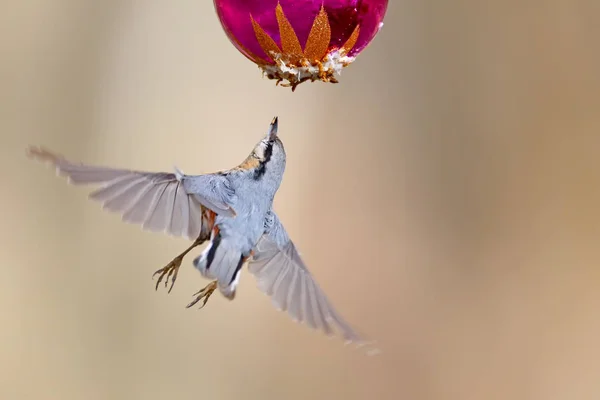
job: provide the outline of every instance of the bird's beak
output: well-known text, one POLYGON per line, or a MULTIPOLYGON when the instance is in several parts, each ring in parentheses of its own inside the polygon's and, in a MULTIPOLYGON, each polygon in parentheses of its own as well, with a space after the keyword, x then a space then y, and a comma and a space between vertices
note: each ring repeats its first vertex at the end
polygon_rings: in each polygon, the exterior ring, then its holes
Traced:
POLYGON ((277 137, 278 125, 278 116, 274 117, 269 127, 268 134, 267 132, 267 137, 269 140, 273 140, 277 137))

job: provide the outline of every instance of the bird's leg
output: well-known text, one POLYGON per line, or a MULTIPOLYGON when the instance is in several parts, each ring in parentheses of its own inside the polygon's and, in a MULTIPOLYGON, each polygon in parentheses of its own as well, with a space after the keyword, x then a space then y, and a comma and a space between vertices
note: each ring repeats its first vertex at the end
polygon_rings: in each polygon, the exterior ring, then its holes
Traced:
MULTIPOLYGON (((197 304, 200 300, 204 300, 200 308, 200 309, 205 306, 209 298, 218 287, 218 282, 219 281, 215 280, 211 282, 205 287, 193 295, 197 297, 193 301, 186 306, 187 309, 197 304)), ((253 249, 249 254, 242 259, 241 264, 245 263, 250 257, 254 255, 253 249)))
POLYGON ((186 306, 186 308, 189 308, 193 306, 199 302, 200 300, 204 299, 204 300, 200 308, 203 308, 206 304, 209 298, 212 294, 217 288, 217 280, 215 280, 208 284, 206 287, 194 294, 194 296, 197 296, 193 301, 186 306))
POLYGON ((177 278, 178 272, 184 257, 188 253, 194 248, 202 244, 206 240, 202 237, 198 237, 193 243, 193 244, 164 267, 156 271, 153 275, 153 277, 158 274, 159 276, 156 285, 155 289, 157 290, 159 285, 166 276, 165 287, 167 287, 170 278, 171 284, 168 293, 170 293, 177 278))

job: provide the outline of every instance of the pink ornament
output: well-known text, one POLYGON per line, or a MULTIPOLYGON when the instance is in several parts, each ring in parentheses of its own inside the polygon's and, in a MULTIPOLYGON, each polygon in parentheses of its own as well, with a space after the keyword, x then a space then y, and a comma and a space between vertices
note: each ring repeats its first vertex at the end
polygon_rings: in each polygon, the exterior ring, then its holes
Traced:
POLYGON ((356 56, 371 42, 383 24, 383 20, 387 7, 388 0, 214 0, 215 8, 221 23, 228 37, 237 49, 261 68, 268 78, 287 82, 281 86, 291 86, 293 91, 300 83, 310 80, 337 83, 334 75, 355 60, 356 56))

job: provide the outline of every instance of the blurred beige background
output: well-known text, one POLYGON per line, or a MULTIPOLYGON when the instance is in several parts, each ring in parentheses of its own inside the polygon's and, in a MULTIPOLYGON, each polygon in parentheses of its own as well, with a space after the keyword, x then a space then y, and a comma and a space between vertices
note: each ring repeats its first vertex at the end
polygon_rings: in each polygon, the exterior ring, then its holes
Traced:
POLYGON ((547 399, 598 399, 600 395, 600 210, 600 48, 599 1, 391 1, 384 29, 353 66, 343 72, 340 85, 304 84, 294 94, 261 78, 260 71, 230 45, 218 24, 211 1, 27 0, 1 3, 0 104, 2 199, 0 310, 0 399, 347 399, 547 399), (245 274, 234 303, 215 296, 203 311, 184 309, 195 291, 206 285, 187 258, 172 294, 154 291, 151 274, 188 245, 185 241, 145 232, 86 200, 88 190, 68 186, 48 169, 26 159, 23 151, 28 144, 42 144, 73 159, 93 163, 158 171, 177 167, 199 173, 232 166, 245 157, 275 114, 280 116, 280 130, 288 151, 288 170, 276 202, 277 210, 318 280, 344 317, 383 347, 380 357, 367 357, 287 319, 256 288, 252 276, 245 274))

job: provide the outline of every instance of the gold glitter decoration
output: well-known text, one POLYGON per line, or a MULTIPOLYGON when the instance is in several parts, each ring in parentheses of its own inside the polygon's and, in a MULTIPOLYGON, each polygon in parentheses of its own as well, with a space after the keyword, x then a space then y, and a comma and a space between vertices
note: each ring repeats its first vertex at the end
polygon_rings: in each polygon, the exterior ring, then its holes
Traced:
MULTIPOLYGON (((264 52, 272 59, 274 63, 262 60, 258 57, 254 60, 269 79, 274 79, 278 85, 289 87, 294 91, 299 84, 308 81, 338 82, 334 74, 352 62, 354 58, 346 56, 357 43, 360 31, 359 25, 355 28, 352 34, 340 49, 330 49, 331 29, 327 12, 323 5, 314 19, 304 51, 294 30, 279 2, 275 11, 280 35, 281 48, 250 14, 251 21, 257 41, 264 52), (285 80, 289 83, 280 83, 285 80)), ((253 55, 250 51, 239 45, 249 54, 253 55)))
POLYGON ((259 44, 266 54, 271 57, 275 54, 281 53, 281 51, 276 43, 262 28, 254 19, 252 16, 250 16, 254 31, 259 44))
POLYGON ((315 18, 305 47, 304 54, 305 58, 312 62, 321 60, 327 53, 327 52, 331 37, 331 30, 327 14, 323 6, 322 5, 320 12, 315 18))
POLYGON ((298 38, 291 24, 285 15, 281 6, 278 2, 276 9, 276 15, 279 28, 283 53, 288 57, 290 63, 295 64, 299 62, 303 57, 303 52, 298 38))
POLYGON ((342 47, 342 51, 346 54, 348 54, 352 49, 355 45, 358 39, 360 32, 360 25, 357 25, 353 32, 346 42, 342 47))

